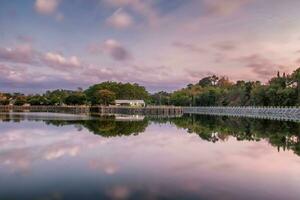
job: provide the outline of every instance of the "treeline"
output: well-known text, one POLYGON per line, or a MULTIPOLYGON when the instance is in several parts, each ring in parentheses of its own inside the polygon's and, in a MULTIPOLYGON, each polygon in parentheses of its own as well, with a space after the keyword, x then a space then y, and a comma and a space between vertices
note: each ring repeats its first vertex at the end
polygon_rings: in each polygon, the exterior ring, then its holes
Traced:
POLYGON ((0 105, 6 105, 10 104, 17 105, 23 105, 27 104, 34 105, 106 105, 113 104, 116 99, 141 99, 148 100, 150 95, 145 88, 137 84, 126 83, 108 82, 104 82, 99 84, 94 85, 85 90, 79 87, 76 91, 68 90, 60 90, 48 91, 43 94, 26 95, 18 93, 11 94, 7 93, 0 93, 0 105))
POLYGON ((259 81, 241 81, 233 82, 225 77, 210 76, 203 78, 196 84, 190 84, 185 88, 176 91, 172 93, 162 92, 164 91, 152 95, 152 100, 155 104, 164 105, 189 106, 300 106, 300 68, 299 68, 291 74, 287 74, 278 72, 276 77, 270 79, 267 84, 263 84, 259 81))
POLYGON ((75 91, 67 90, 60 90, 48 91, 43 94, 26 95, 18 93, 11 94, 7 93, 0 93, 0 105, 9 105, 7 104, 22 105, 26 104, 35 105, 108 105, 113 104, 116 99, 142 99, 149 105, 164 105, 187 106, 300 106, 300 67, 291 74, 287 74, 278 72, 276 76, 270 79, 266 85, 258 81, 240 81, 232 82, 226 77, 210 76, 202 78, 197 84, 189 84, 184 88, 170 93, 163 91, 151 94, 144 87, 137 84, 110 82, 104 82, 91 86, 85 90, 79 88, 75 91))

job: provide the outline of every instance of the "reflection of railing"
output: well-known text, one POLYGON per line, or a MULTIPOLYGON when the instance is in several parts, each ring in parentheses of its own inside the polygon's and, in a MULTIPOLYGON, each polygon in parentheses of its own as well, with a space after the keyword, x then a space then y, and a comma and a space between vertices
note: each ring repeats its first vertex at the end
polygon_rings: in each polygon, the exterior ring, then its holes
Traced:
POLYGON ((42 105, 36 106, 14 106, 11 105, 7 106, 0 106, 0 112, 13 112, 11 111, 19 112, 23 112, 27 111, 34 112, 45 112, 64 113, 71 113, 76 114, 89 113, 90 107, 88 106, 40 106, 42 105))
POLYGON ((94 118, 90 116, 85 114, 78 114, 54 113, 48 113, 46 114, 42 112, 31 112, 33 113, 27 112, 5 112, 7 113, 2 112, 1 114, 0 112, 0 121, 3 120, 25 120, 34 121, 45 120, 49 120, 56 121, 54 120, 67 121, 85 120, 89 120, 94 118))
POLYGON ((13 106, 0 106, 0 112, 47 112, 62 113, 83 114, 87 113, 102 114, 106 115, 107 114, 117 114, 138 115, 162 116, 181 116, 183 113, 181 107, 169 106, 153 106, 141 107, 119 106, 13 106))
POLYGON ((145 116, 139 115, 124 115, 116 114, 115 116, 115 120, 118 121, 140 121, 144 120, 145 116))
POLYGON ((213 115, 234 116, 242 117, 263 118, 270 119, 283 120, 300 121, 300 108, 296 107, 184 107, 182 112, 189 114, 202 114, 213 115))
POLYGON ((97 113, 105 113, 122 114, 126 114, 133 115, 137 114, 142 115, 173 115, 171 116, 182 115, 183 113, 183 111, 181 107, 169 106, 156 106, 138 107, 118 106, 93 106, 92 108, 91 106, 91 111, 97 113))

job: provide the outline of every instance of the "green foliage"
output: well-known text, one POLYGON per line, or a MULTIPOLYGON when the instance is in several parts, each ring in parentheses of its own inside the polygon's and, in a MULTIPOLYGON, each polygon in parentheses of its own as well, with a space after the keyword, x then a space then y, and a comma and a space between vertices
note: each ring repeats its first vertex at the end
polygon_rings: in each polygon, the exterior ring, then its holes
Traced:
POLYGON ((0 93, 0 105, 8 105, 9 103, 9 97, 7 95, 0 93))
POLYGON ((47 99, 43 96, 38 95, 34 95, 32 96, 28 96, 27 101, 30 105, 46 105, 47 103, 47 99))
POLYGON ((81 92, 77 92, 72 94, 71 94, 65 99, 65 103, 68 105, 82 105, 86 104, 86 101, 87 99, 85 94, 81 92))
POLYGON ((171 94, 164 91, 160 91, 160 92, 155 93, 150 96, 150 102, 149 102, 150 104, 159 105, 170 105, 170 100, 171 94))
POLYGON ((243 81, 238 81, 235 83, 230 82, 228 78, 224 77, 210 76, 202 78, 196 85, 190 84, 185 88, 177 91, 171 94, 171 104, 179 106, 190 106, 188 105, 197 106, 295 106, 300 105, 300 68, 290 75, 282 74, 282 75, 278 72, 277 76, 272 78, 268 83, 264 85, 257 81, 256 82, 252 81, 247 82, 243 81))
POLYGON ((95 91, 96 92, 92 95, 94 95, 96 102, 93 102, 93 103, 102 105, 106 105, 113 104, 116 98, 116 94, 115 93, 111 91, 106 89, 101 89, 103 90, 95 91))
POLYGON ((27 101, 26 102, 26 97, 24 96, 18 96, 15 100, 14 105, 20 106, 24 105, 27 101))
POLYGON ((67 90, 55 90, 53 91, 48 91, 43 95, 46 99, 46 100, 45 104, 48 105, 60 105, 64 103, 65 103, 65 99, 71 94, 73 93, 73 91, 67 90))
POLYGON ((137 84, 126 83, 108 82, 102 82, 104 83, 97 84, 90 87, 85 91, 85 93, 88 99, 92 104, 98 104, 99 101, 98 96, 98 91, 103 90, 108 90, 114 93, 116 99, 137 99, 148 100, 149 96, 148 92, 146 91, 145 87, 140 86, 137 84))
POLYGON ((218 88, 210 87, 208 88, 196 97, 196 105, 203 106, 213 106, 219 104, 220 98, 221 100, 221 95, 222 91, 218 88))
POLYGON ((179 91, 177 91, 173 93, 172 94, 170 98, 170 101, 172 105, 179 106, 187 106, 191 105, 192 100, 191 96, 190 96, 183 90, 179 91))

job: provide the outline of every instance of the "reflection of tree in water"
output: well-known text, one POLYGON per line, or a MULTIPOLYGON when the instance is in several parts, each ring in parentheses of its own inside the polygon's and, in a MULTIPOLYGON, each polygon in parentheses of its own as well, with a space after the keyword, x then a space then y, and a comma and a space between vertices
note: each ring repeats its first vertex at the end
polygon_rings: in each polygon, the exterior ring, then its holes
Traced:
POLYGON ((300 155, 300 123, 293 122, 277 121, 265 120, 259 119, 243 118, 223 117, 209 116, 197 115, 187 116, 187 115, 180 118, 176 118, 170 119, 178 128, 182 128, 186 129, 190 133, 195 133, 199 135, 202 139, 213 142, 222 141, 226 141, 230 135, 239 140, 258 141, 264 139, 268 140, 271 145, 275 146, 279 149, 287 150, 292 150, 298 155, 300 155))
MULTIPOLYGON (((231 135, 240 141, 246 140, 249 141, 258 141, 265 138, 268 142, 279 149, 287 150, 293 150, 298 155, 300 155, 300 123, 293 122, 275 121, 258 119, 244 118, 223 117, 196 115, 192 115, 190 116, 186 115, 180 118, 146 118, 141 121, 117 121, 114 116, 104 116, 89 120, 75 120, 71 121, 69 120, 65 121, 59 120, 43 120, 47 124, 58 126, 72 125, 76 125, 76 127, 84 127, 95 134, 105 137, 125 136, 134 135, 144 132, 150 121, 154 123, 171 123, 177 126, 177 127, 186 129, 188 133, 196 133, 204 140, 213 142, 222 141, 226 141, 231 135)), ((12 120, 8 114, 0 114, 0 121, 9 121, 18 122, 24 120, 30 120, 22 116, 15 116, 12 120)))
POLYGON ((104 137, 127 136, 132 135, 137 135, 142 132, 144 132, 146 128, 148 125, 148 120, 136 121, 117 121, 114 116, 103 116, 105 117, 101 117, 94 119, 90 120, 70 121, 48 121, 45 123, 58 126, 69 125, 74 124, 81 125, 89 130, 95 134, 100 135, 104 137))
POLYGON ((0 122, 7 122, 11 121, 9 113, 1 113, 0 116, 0 122))
POLYGON ((13 122, 17 123, 22 121, 26 119, 25 116, 20 115, 16 115, 12 117, 10 114, 11 113, 1 113, 0 116, 0 121, 3 122, 13 122))

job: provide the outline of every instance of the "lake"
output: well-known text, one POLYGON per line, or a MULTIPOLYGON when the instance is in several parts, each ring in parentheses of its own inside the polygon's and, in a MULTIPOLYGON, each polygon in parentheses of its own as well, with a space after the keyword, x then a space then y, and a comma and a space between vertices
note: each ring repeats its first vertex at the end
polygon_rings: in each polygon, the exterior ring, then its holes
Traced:
POLYGON ((187 115, 177 118, 150 117, 138 116, 88 116, 46 113, 0 113, 0 199, 161 199, 300 199, 300 123, 242 118, 219 117, 196 115, 187 115))

